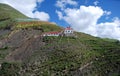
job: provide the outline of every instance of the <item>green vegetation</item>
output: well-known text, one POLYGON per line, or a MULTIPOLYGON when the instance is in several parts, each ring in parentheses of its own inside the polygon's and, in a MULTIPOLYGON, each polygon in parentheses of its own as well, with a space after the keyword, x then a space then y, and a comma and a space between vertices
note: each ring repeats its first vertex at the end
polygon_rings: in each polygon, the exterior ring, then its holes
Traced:
POLYGON ((10 19, 0 22, 0 29, 6 29, 10 30, 11 28, 15 23, 15 21, 11 19, 10 19))
POLYGON ((37 74, 35 75, 50 76, 48 75, 63 76, 68 76, 73 75, 72 72, 74 72, 87 64, 91 64, 88 66, 86 66, 90 69, 84 68, 82 69, 87 71, 88 72, 83 72, 83 75, 88 76, 90 75, 93 76, 97 75, 102 76, 107 76, 110 74, 114 74, 119 75, 120 63, 120 57, 119 59, 120 54, 119 49, 120 51, 119 45, 114 42, 110 42, 102 40, 103 39, 93 37, 89 35, 86 35, 81 33, 77 33, 77 34, 79 38, 61 37, 46 37, 42 40, 47 43, 46 44, 44 47, 41 47, 41 50, 34 53, 33 54, 25 63, 25 66, 27 66, 27 63, 32 64, 27 67, 27 69, 26 74, 28 73, 32 74, 33 72, 37 74), (89 63, 93 62, 92 63, 92 64, 89 63))
POLYGON ((7 45, 6 47, 0 48, 0 50, 4 50, 8 49, 7 45))
MULTIPOLYGON (((89 76, 108 76, 110 75, 115 76, 119 76, 120 62, 120 46, 119 42, 108 41, 100 38, 95 37, 82 33, 77 33, 76 31, 77 38, 71 37, 45 37, 40 40, 46 44, 43 46, 37 45, 34 47, 40 47, 40 48, 33 52, 32 55, 29 55, 29 53, 24 54, 24 53, 20 55, 27 55, 29 56, 19 63, 23 65, 20 66, 18 65, 14 67, 19 67, 22 69, 20 70, 14 70, 17 68, 12 68, 13 72, 12 73, 6 66, 3 71, 3 69, 1 69, 1 74, 4 76, 4 74, 7 75, 19 75, 18 73, 20 72, 20 75, 23 75, 27 76, 31 75, 46 76, 53 76, 51 75, 58 76, 74 76, 79 75, 84 76, 82 75, 89 76), (10 71, 11 72, 6 73, 6 71, 10 71)), ((0 50, 3 51, 7 49, 5 48, 3 49, 0 50)), ((14 63, 11 63, 9 64, 14 65, 14 63)), ((30 39, 29 43, 31 41, 30 39)), ((33 42, 31 43, 36 43, 34 42, 33 42)), ((26 46, 25 44, 24 48, 26 46)), ((26 48, 25 52, 27 50, 26 48)), ((6 56, 5 54, 4 58, 6 56)), ((22 48, 21 46, 20 48, 22 48)), ((29 50, 29 47, 28 48, 29 50)), ((3 68, 3 65, 2 66, 3 68)))
POLYGON ((1 76, 20 76, 19 72, 20 70, 20 64, 18 63, 13 63, 5 62, 1 64, 1 68, 0 73, 1 76))
POLYGON ((2 48, 0 48, 0 63, 2 63, 4 61, 6 60, 4 60, 6 56, 7 56, 10 51, 8 51, 9 49, 10 48, 6 46, 2 48))
POLYGON ((44 31, 46 32, 49 31, 57 31, 62 29, 56 25, 52 23, 43 21, 39 21, 36 19, 29 18, 24 15, 15 9, 9 6, 10 5, 2 4, 0 2, 0 29, 11 29, 13 26, 14 29, 29 28, 42 29, 40 30, 45 29, 44 31))
POLYGON ((11 19, 20 18, 29 18, 27 17, 15 9, 10 6, 6 4, 1 4, 0 2, 0 21, 6 19, 13 18, 11 19))
POLYGON ((29 22, 19 22, 17 23, 15 28, 18 29, 22 28, 23 29, 31 28, 36 29, 44 30, 44 32, 52 31, 56 31, 63 30, 61 28, 56 25, 49 22, 39 21, 33 21, 29 22))
POLYGON ((0 29, 2 29, 6 28, 4 29, 12 27, 14 25, 16 18, 29 18, 27 17, 15 9, 10 6, 6 4, 1 4, 0 2, 0 29))

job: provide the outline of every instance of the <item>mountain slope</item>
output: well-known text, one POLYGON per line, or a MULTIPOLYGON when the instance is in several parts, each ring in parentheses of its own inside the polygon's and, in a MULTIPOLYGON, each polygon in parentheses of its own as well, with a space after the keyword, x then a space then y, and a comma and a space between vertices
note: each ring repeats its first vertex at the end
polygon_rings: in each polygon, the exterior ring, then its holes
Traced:
POLYGON ((0 27, 3 26, 14 26, 12 29, 8 28, 0 30, 0 76, 119 76, 120 74, 120 41, 116 40, 104 39, 96 37, 94 37, 90 35, 79 32, 74 32, 75 36, 76 37, 67 37, 63 36, 57 37, 42 37, 41 35, 46 32, 63 30, 64 29, 60 27, 55 24, 49 22, 39 21, 29 21, 17 22, 13 20, 16 18, 26 18, 26 17, 7 5, 1 4, 0 5, 0 15, 4 15, 0 19, 0 27))
POLYGON ((0 2, 0 29, 7 28, 9 28, 14 25, 15 22, 17 18, 28 18, 28 17, 24 15, 15 9, 10 6, 6 4, 1 4, 0 2))
POLYGON ((5 19, 12 18, 29 18, 27 17, 15 9, 10 6, 6 4, 1 4, 0 2, 0 21, 5 19))
MULTIPOLYGON (((30 29, 19 29, 8 37, 6 42, 3 48, 1 48, 1 58, 2 68, 7 67, 5 69, 1 69, 0 73, 4 75, 3 73, 5 71, 10 69, 6 66, 11 65, 13 75, 17 74, 20 75, 27 76, 31 75, 46 76, 92 76, 113 76, 113 75, 117 76, 119 75, 120 67, 120 46, 120 42, 116 40, 111 42, 100 38, 93 37, 89 35, 82 33, 75 33, 77 37, 78 38, 70 37, 43 37, 39 36, 43 33, 43 31, 35 29, 30 29), (14 70, 18 68, 19 69, 17 72, 14 70), (4 53, 3 51, 4 49, 4 53), (4 62, 5 60, 5 64, 4 62), (21 71, 20 69, 21 67, 21 71)), ((10 72, 7 72, 5 75, 10 75, 10 72)), ((49 27, 50 28, 44 28, 44 30, 47 29, 51 28, 49 27)), ((52 28, 53 26, 50 27, 52 28)))

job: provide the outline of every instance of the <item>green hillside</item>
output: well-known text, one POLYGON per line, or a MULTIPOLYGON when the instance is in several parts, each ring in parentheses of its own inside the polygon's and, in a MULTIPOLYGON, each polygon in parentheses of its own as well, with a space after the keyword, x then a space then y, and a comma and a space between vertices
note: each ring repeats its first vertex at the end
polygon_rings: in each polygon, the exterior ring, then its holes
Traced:
MULTIPOLYGON (((56 27, 56 25, 49 22, 41 21, 37 20, 39 19, 29 18, 18 11, 12 7, 6 4, 1 4, 0 2, 0 29, 10 29, 11 27, 15 29, 20 28, 31 28, 32 27, 37 28, 35 27, 39 28, 43 27, 41 28, 45 28, 50 27, 47 25, 49 25, 53 26, 52 30, 54 31, 54 29, 58 30, 59 28, 60 27, 56 27)), ((49 29, 46 29, 46 31, 49 31, 49 29)))
POLYGON ((10 6, 6 4, 1 4, 0 2, 0 30, 1 28, 12 27, 10 26, 14 25, 15 21, 15 19, 20 18, 28 18, 28 17, 24 15, 15 9, 10 6))
MULTIPOLYGON (((31 75, 40 76, 119 76, 120 74, 120 42, 116 40, 114 41, 109 41, 99 38, 94 37, 83 33, 79 33, 77 32, 75 33, 77 37, 78 38, 70 37, 46 37, 42 38, 40 35, 44 32, 43 31, 30 29, 24 29, 22 30, 18 29, 17 31, 12 33, 9 37, 7 42, 6 43, 3 48, 0 49, 0 62, 2 66, 1 67, 0 74, 4 76, 17 75, 27 76, 31 75)), ((45 27, 44 30, 46 29, 45 27)))
POLYGON ((11 7, 7 5, 3 4, 0 4, 0 11, 1 15, 0 22, 0 27, 2 27, 2 29, 0 29, 0 76, 120 76, 120 41, 111 39, 103 39, 98 37, 94 37, 90 35, 84 33, 78 32, 74 32, 74 36, 72 37, 58 36, 60 37, 45 37, 41 36, 43 33, 53 31, 60 31, 64 29, 55 24, 49 22, 39 21, 14 21, 15 18, 22 18, 20 19, 27 18, 27 17, 23 15, 11 7), (13 28, 9 30, 9 26, 13 26, 13 28))
POLYGON ((27 17, 15 9, 10 6, 6 4, 1 4, 0 2, 0 21, 8 18, 29 18, 27 17))

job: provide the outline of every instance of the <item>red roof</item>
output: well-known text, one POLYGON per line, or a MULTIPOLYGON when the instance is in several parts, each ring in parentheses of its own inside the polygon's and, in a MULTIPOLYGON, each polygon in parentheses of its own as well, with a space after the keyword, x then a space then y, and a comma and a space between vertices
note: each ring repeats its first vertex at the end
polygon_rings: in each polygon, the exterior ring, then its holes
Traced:
MULTIPOLYGON (((47 32, 42 34, 43 35, 47 34, 48 35, 52 34, 57 35, 61 34, 62 31, 55 31, 51 32, 47 32)), ((74 30, 70 27, 68 27, 63 30, 74 30)))

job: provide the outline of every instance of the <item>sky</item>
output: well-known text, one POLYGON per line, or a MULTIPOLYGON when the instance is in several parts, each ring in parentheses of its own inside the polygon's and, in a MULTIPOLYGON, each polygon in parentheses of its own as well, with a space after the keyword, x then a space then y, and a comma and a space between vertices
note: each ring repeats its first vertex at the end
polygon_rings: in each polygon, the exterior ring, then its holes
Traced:
POLYGON ((18 0, 0 0, 0 3, 4 3, 9 5, 20 11, 22 13, 29 17, 33 18, 37 18, 43 21, 47 21, 55 23, 60 26, 63 27, 71 26, 75 31, 82 32, 95 36, 105 38, 111 38, 120 40, 120 9, 119 11, 120 5, 120 0, 22 0, 24 1, 18 0))

